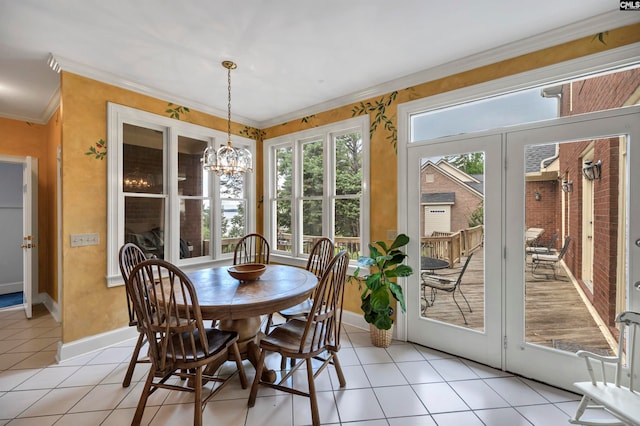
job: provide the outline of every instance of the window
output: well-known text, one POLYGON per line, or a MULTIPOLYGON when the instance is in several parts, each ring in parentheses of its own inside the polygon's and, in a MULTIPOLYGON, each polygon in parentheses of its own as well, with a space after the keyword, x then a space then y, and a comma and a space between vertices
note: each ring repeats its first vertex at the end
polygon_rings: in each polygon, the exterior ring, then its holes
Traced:
MULTIPOLYGON (((252 175, 230 178, 204 172, 199 161, 207 145, 221 145, 225 143, 227 135, 223 132, 114 104, 109 104, 108 165, 109 170, 108 205, 108 286, 122 285, 117 256, 119 248, 126 242, 132 242, 140 246, 147 256, 162 258, 182 267, 199 266, 230 258, 236 239, 255 227, 254 215, 255 207, 252 175)), ((234 144, 253 149, 250 139, 234 136, 234 144)))
POLYGON ((368 197, 369 119, 367 115, 338 123, 268 140, 264 143, 265 173, 265 233, 272 248, 272 255, 282 261, 297 263, 294 259, 304 259, 318 237, 327 236, 333 239, 338 248, 346 250, 352 259, 357 259, 360 254, 363 241, 367 241, 369 205, 368 197))

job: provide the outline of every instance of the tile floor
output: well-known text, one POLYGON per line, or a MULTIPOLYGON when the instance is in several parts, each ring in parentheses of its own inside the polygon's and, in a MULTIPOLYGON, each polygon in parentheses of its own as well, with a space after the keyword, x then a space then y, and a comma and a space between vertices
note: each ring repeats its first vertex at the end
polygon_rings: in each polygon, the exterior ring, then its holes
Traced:
MULTIPOLYGON (((372 347, 367 332, 347 326, 339 355, 348 385, 340 390, 334 370, 328 369, 316 380, 322 424, 379 426, 386 425, 467 425, 539 425, 543 426, 566 425, 578 402, 577 395, 512 375, 418 345, 396 342, 386 350, 372 347)), ((135 339, 57 364, 54 359, 62 329, 44 309, 37 309, 33 319, 27 321, 20 310, 0 310, 0 425, 130 425, 141 390, 141 383, 147 371, 143 363, 137 366, 131 386, 124 389, 121 384, 135 339)), ((237 379, 205 406, 205 425, 275 425, 310 425, 310 412, 307 399, 261 388, 254 408, 247 409, 248 389, 242 390, 237 379)), ((160 425, 191 424, 193 406, 187 394, 161 390, 152 395, 144 414, 143 424, 160 425)), ((276 355, 267 361, 272 368, 280 365, 280 359, 276 355)), ((247 363, 247 376, 252 381, 254 369, 247 363)), ((292 379, 306 381, 304 372, 292 379)))

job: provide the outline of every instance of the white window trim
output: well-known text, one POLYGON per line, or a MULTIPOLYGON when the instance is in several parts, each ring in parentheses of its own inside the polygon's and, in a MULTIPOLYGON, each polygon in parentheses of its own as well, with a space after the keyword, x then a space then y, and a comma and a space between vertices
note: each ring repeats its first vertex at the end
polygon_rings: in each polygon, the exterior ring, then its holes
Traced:
MULTIPOLYGON (((107 166, 108 170, 107 189, 108 214, 107 219, 107 287, 124 285, 118 266, 118 250, 124 243, 124 197, 122 189, 123 123, 161 130, 164 134, 166 174, 165 179, 168 184, 167 190, 169 194, 176 194, 177 179, 172 179, 177 173, 177 156, 178 136, 184 136, 207 141, 211 144, 219 145, 226 142, 227 134, 223 132, 202 126, 177 120, 113 103, 108 103, 107 114, 107 166)), ((184 270, 198 269, 229 262, 233 254, 221 254, 221 231, 219 224, 211 228, 212 236, 216 242, 209 257, 193 259, 175 259, 178 255, 178 245, 171 242, 179 240, 179 235, 170 233, 167 237, 171 248, 167 260, 174 261, 184 270)), ((247 200, 246 227, 249 233, 255 230, 255 214, 256 210, 255 193, 255 179, 252 172, 245 175, 246 181, 245 196, 247 200)), ((179 211, 179 201, 177 196, 170 199, 165 214, 165 229, 179 229, 179 216, 172 213, 179 211)), ((218 191, 215 177, 209 172, 209 186, 213 191, 211 212, 220 212, 220 197, 215 195, 218 191)), ((249 149, 255 159, 255 143, 250 139, 233 135, 233 144, 249 149)))
MULTIPOLYGON (((370 210, 370 186, 369 182, 370 166, 370 146, 369 133, 370 119, 368 115, 364 115, 355 118, 265 140, 263 146, 264 170, 264 234, 268 241, 274 241, 278 237, 273 234, 274 225, 276 218, 271 208, 276 195, 276 186, 272 178, 276 173, 276 159, 274 155, 275 148, 285 146, 292 147, 292 162, 294 170, 292 218, 292 234, 296 236, 298 225, 294 218, 298 217, 297 206, 295 200, 301 198, 301 185, 302 155, 300 147, 301 142, 313 140, 322 140, 326 146, 332 147, 334 135, 357 129, 362 134, 362 172, 363 176, 362 199, 360 222, 361 238, 361 247, 365 248, 369 240, 370 210)), ((271 253, 271 261, 302 267, 306 266, 306 258, 298 246, 297 238, 293 238, 292 245, 292 254, 272 248, 271 253)), ((335 200, 333 184, 329 185, 325 184, 323 190, 323 211, 333 211, 333 204, 335 200)), ((334 182, 329 177, 329 170, 335 170, 334 160, 331 150, 324 149, 324 182, 334 182)), ((323 219, 323 229, 334 229, 334 215, 326 215, 323 219)), ((350 273, 355 269, 355 261, 351 261, 354 265, 350 266, 350 273)))

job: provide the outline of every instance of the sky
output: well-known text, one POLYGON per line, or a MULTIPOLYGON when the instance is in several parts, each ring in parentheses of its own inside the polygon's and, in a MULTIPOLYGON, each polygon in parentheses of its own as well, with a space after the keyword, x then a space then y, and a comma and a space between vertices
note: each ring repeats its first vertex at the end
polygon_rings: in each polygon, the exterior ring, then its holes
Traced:
POLYGON ((428 140, 441 137, 486 130, 555 118, 558 116, 558 98, 545 98, 541 96, 541 87, 485 99, 412 116, 412 126, 413 130, 412 141, 428 140))

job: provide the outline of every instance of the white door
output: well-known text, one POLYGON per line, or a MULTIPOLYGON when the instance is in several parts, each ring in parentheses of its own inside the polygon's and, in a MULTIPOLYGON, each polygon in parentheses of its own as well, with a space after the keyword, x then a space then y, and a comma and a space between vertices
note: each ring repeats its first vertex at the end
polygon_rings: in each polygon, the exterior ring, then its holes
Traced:
POLYGON ((567 389, 577 380, 588 380, 584 362, 574 354, 579 348, 607 354, 616 343, 616 337, 607 331, 612 325, 608 319, 616 315, 614 302, 621 288, 627 301, 624 309, 640 310, 640 292, 633 290, 630 284, 640 280, 640 247, 632 243, 640 239, 640 221, 633 219, 640 217, 640 169, 633 164, 640 164, 640 107, 622 109, 569 117, 538 125, 527 126, 505 133, 507 162, 506 187, 506 282, 504 298, 506 348, 504 369, 567 389), (569 237, 568 248, 560 262, 538 263, 535 269, 531 256, 525 256, 525 229, 537 224, 530 221, 543 221, 549 219, 548 226, 558 231, 560 244, 569 237), (526 152, 544 144, 558 144, 559 178, 546 182, 528 180, 525 172, 526 152), (595 160, 602 160, 602 179, 593 181, 595 214, 593 219, 582 210, 593 208, 584 204, 582 198, 583 162, 579 154, 593 142, 595 160), (593 232, 593 256, 584 258, 581 244, 585 239, 585 228, 593 232), (555 187, 555 195, 544 195, 539 201, 528 195, 539 188, 549 194, 555 187), (620 222, 618 211, 626 218, 628 232, 618 232, 616 223, 620 222), (620 247, 627 247, 626 270, 618 271, 619 257, 625 255, 620 247), (582 262, 594 262, 592 276, 583 276, 582 262), (621 157, 620 152, 626 152, 626 167, 618 167, 621 157), (594 221, 594 227, 586 227, 579 222, 585 218, 594 221), (589 293, 586 281, 593 279, 593 297, 589 293))
POLYGON ((27 318, 32 318, 32 299, 34 288, 34 284, 37 292, 38 275, 37 264, 37 190, 37 160, 27 156, 23 166, 23 242, 22 246, 23 250, 23 295, 24 307, 27 318))
POLYGON ((407 279, 406 291, 407 311, 407 337, 409 341, 420 343, 426 346, 473 359, 498 368, 502 365, 501 287, 502 279, 502 218, 501 198, 503 183, 502 150, 501 135, 450 138, 441 143, 411 143, 407 149, 407 231, 411 241, 408 249, 410 266, 417 272, 407 279), (428 159, 434 162, 445 156, 455 157, 470 156, 475 153, 482 153, 483 161, 481 166, 484 176, 484 201, 483 205, 475 198, 470 201, 462 192, 456 193, 454 204, 450 208, 451 223, 460 223, 460 218, 471 218, 472 213, 484 211, 484 245, 481 233, 476 240, 480 243, 473 249, 473 258, 463 276, 461 287, 453 294, 421 286, 423 273, 456 273, 466 260, 466 255, 460 258, 459 229, 450 229, 454 234, 451 238, 441 237, 434 239, 423 237, 425 224, 421 219, 421 201, 425 194, 447 192, 442 189, 456 187, 447 181, 425 183, 420 178, 422 167, 428 159), (421 270, 423 261, 433 257, 455 263, 454 268, 446 268, 439 270, 421 270), (446 259, 452 252, 454 259, 446 259))

